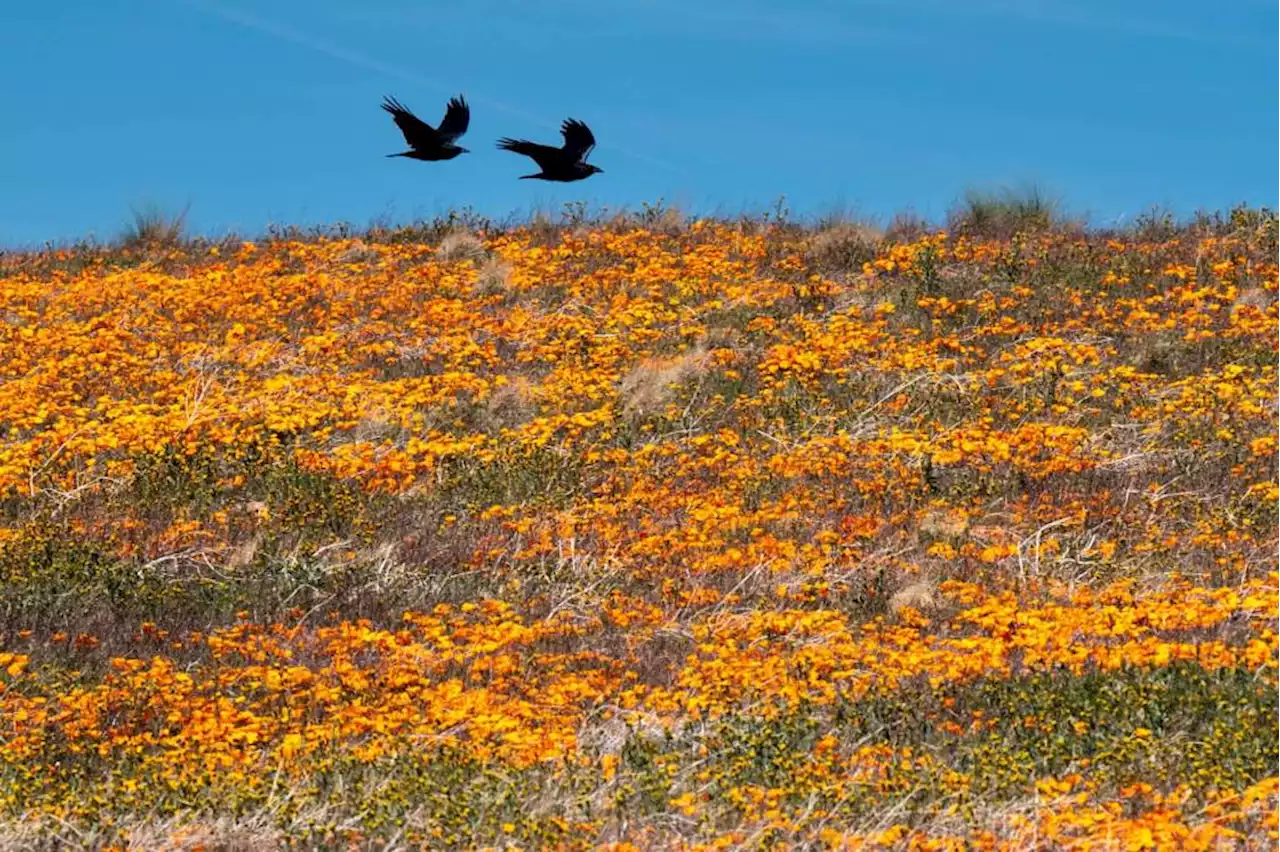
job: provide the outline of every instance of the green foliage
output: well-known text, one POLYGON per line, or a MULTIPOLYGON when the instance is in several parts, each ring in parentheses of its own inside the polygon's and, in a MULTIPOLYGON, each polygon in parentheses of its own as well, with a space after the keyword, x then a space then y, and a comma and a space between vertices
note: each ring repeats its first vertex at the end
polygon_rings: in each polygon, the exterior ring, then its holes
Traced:
POLYGON ((1241 788, 1266 776, 1280 759, 1275 739, 1254 734, 1278 725, 1274 686, 1241 669, 1208 670, 1195 663, 1176 663, 1162 668, 1125 668, 1112 672, 1037 672, 1007 679, 992 679, 969 685, 950 684, 938 690, 920 688, 861 702, 842 712, 853 724, 851 735, 878 737, 893 745, 926 748, 946 756, 948 765, 971 775, 974 790, 997 796, 1026 795, 1037 777, 1055 777, 1087 766, 1091 778, 1118 786, 1139 781, 1169 785, 1191 780, 1198 789, 1241 788), (966 729, 960 735, 944 734, 937 725, 946 720, 966 729), (985 723, 970 727, 976 717, 985 723))
POLYGON ((949 228, 956 233, 991 238, 1006 238, 1018 233, 1036 233, 1046 231, 1062 223, 1061 203, 1045 194, 1039 187, 1033 186, 1022 189, 1007 188, 999 191, 968 190, 962 202, 949 216, 949 228))
POLYGON ((0 632, 8 634, 19 629, 77 631, 88 629, 108 615, 122 620, 147 618, 163 598, 165 588, 153 571, 117 559, 65 523, 41 521, 24 528, 18 536, 0 546, 0 632))
POLYGON ((152 249, 181 247, 186 241, 186 220, 189 209, 189 205, 177 214, 169 214, 155 204, 148 204, 140 209, 134 208, 131 221, 121 233, 120 242, 123 247, 134 249, 152 249))
POLYGON ((133 507, 136 515, 157 520, 206 517, 213 511, 234 509, 248 502, 260 502, 272 519, 274 528, 291 536, 299 546, 312 547, 332 542, 336 538, 367 535, 373 519, 381 500, 362 491, 358 484, 299 467, 277 440, 268 439, 236 458, 210 450, 189 454, 173 448, 140 458, 131 484, 119 498, 133 507))
POLYGON ((478 463, 460 460, 447 462, 438 490, 439 501, 445 505, 472 510, 482 510, 494 505, 514 505, 529 503, 550 507, 565 506, 581 491, 584 473, 583 462, 574 454, 562 452, 548 446, 528 448, 504 448, 493 460, 478 463))

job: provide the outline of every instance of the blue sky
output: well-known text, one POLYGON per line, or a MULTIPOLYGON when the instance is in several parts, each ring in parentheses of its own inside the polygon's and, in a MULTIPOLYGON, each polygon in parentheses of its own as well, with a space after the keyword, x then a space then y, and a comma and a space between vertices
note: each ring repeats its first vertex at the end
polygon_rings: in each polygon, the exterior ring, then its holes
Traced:
POLYGON ((491 216, 560 209, 567 200, 634 209, 660 198, 693 212, 730 214, 766 208, 781 194, 795 214, 842 211, 882 220, 904 208, 938 218, 968 188, 1036 183, 1097 223, 1128 219, 1158 204, 1184 214, 1245 202, 1275 206, 1277 197, 1277 4, 1272 0, 778 0, 506 0, 58 0, 12 0, 5 12, 6 49, 0 52, 0 246, 117 235, 135 207, 189 208, 189 223, 202 234, 259 233, 269 223, 404 221, 468 205, 491 216), (463 144, 474 152, 444 164, 388 159, 404 142, 378 102, 390 93, 434 125, 454 92, 467 95, 474 115, 463 144), (559 143, 558 124, 569 115, 589 122, 599 143, 591 159, 606 172, 570 185, 518 180, 530 162, 492 146, 501 135, 559 143))

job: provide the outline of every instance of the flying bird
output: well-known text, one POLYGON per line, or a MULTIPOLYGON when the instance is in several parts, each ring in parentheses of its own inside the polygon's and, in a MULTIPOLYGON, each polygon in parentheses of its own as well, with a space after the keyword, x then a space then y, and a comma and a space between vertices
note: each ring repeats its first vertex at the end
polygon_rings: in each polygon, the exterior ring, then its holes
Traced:
POLYGON ((523 175, 520 179, 539 179, 551 181, 568 182, 584 179, 593 174, 604 172, 600 168, 585 162, 596 143, 592 133, 585 123, 574 119, 566 119, 560 129, 565 142, 562 147, 557 148, 528 141, 505 138, 500 139, 497 144, 498 148, 527 156, 534 160, 541 170, 538 174, 523 175))
POLYGON ((385 97, 381 107, 391 114, 402 133, 411 150, 386 156, 390 157, 404 157, 426 161, 437 161, 451 159, 469 150, 456 144, 456 140, 466 133, 469 124, 470 110, 463 96, 456 96, 449 100, 444 117, 436 129, 418 118, 394 98, 385 97))

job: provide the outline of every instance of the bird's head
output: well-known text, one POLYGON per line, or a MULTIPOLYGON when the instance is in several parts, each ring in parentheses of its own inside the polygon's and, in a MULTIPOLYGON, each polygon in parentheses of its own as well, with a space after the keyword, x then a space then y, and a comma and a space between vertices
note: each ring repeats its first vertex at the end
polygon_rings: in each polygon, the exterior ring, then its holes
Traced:
POLYGON ((588 163, 586 167, 589 174, 603 173, 604 170, 597 166, 588 163))

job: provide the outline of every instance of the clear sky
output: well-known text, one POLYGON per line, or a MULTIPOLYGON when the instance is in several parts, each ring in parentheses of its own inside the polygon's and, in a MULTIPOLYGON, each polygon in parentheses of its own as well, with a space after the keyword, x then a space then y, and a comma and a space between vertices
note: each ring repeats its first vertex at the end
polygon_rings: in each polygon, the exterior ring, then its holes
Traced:
POLYGON ((690 212, 731 214, 767 208, 781 194, 797 215, 842 211, 880 219, 905 208, 938 218, 968 188, 1036 183, 1094 222, 1124 221, 1158 204, 1183 214, 1241 203, 1277 205, 1277 2, 1270 0, 523 0, 7 0, 0 68, 0 245, 17 246, 82 237, 114 238, 137 206, 190 207, 189 222, 201 234, 260 233, 267 223, 404 221, 468 205, 491 216, 560 209, 567 200, 614 208, 664 199, 690 212), (531 169, 528 159, 493 148, 498 136, 517 136, 559 145, 558 123, 568 115, 587 121, 599 141, 591 160, 606 172, 572 185, 516 180, 531 169), (472 103, 472 127, 460 143, 474 152, 441 164, 384 157, 404 148, 402 137, 379 103, 389 93, 434 125, 454 92, 472 103))

